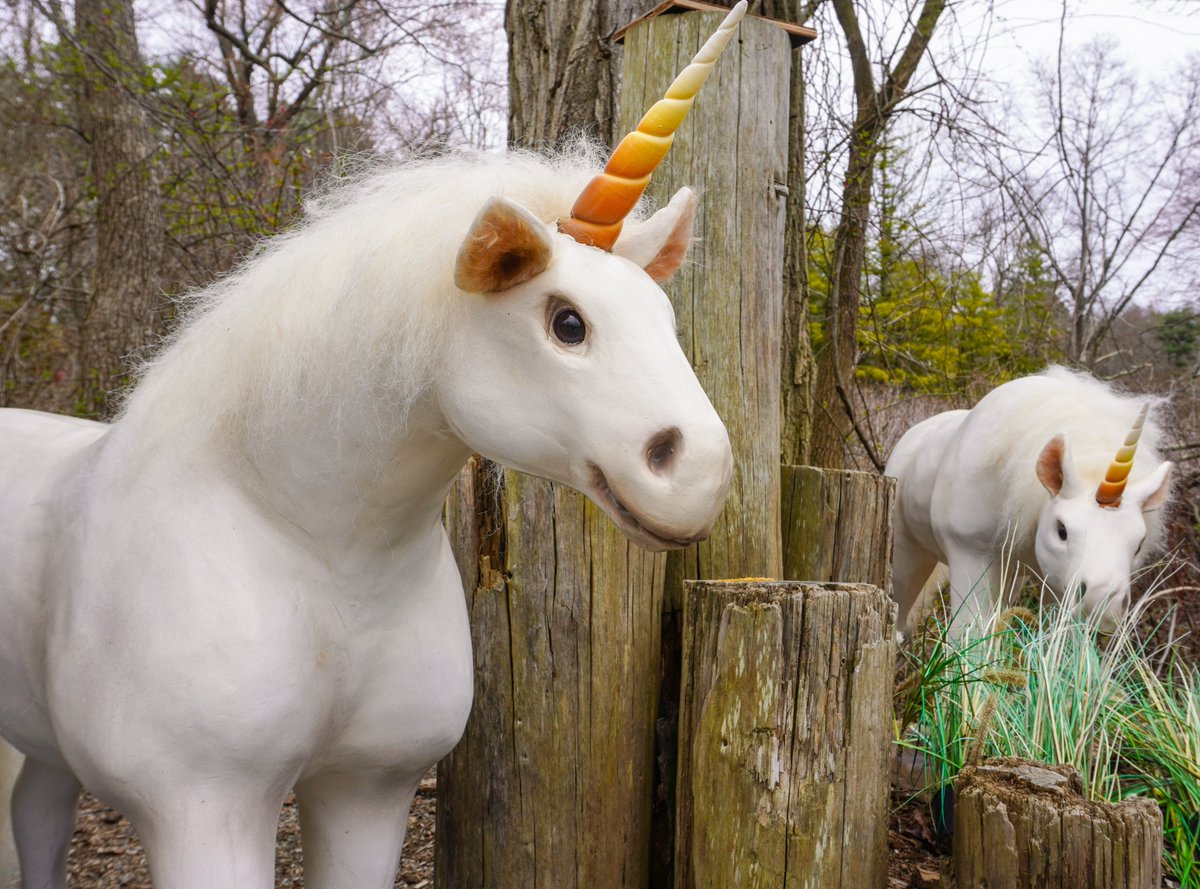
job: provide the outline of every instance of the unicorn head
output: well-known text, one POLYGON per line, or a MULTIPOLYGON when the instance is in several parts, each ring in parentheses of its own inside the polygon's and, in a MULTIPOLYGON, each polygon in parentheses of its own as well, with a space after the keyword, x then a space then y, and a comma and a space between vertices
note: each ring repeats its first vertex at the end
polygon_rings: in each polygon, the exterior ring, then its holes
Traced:
POLYGON ((670 278, 685 260, 697 204, 690 189, 680 190, 669 204, 643 223, 627 226, 624 221, 639 199, 722 49, 728 44, 747 4, 741 2, 612 156, 604 169, 583 190, 567 218, 545 222, 514 201, 494 197, 482 208, 459 249, 454 280, 468 302, 452 372, 440 382, 442 410, 457 435, 474 449, 509 465, 562 482, 588 494, 630 538, 652 549, 678 548, 707 537, 728 491, 733 471, 729 438, 677 342, 673 309, 658 284, 670 278), (487 407, 502 381, 506 416, 498 417, 487 407))
POLYGON ((1036 559, 1046 581, 1060 596, 1078 591, 1081 613, 1104 631, 1111 631, 1129 609, 1130 578, 1147 538, 1146 514, 1160 508, 1168 498, 1171 463, 1162 461, 1152 472, 1133 484, 1128 484, 1138 443, 1147 415, 1145 404, 1099 484, 1089 484, 1077 470, 1066 434, 1058 434, 1043 447, 1036 466, 1039 480, 1050 495, 1041 512, 1035 540, 1036 559))
POLYGON ((589 495, 631 539, 651 549, 679 548, 707 536, 723 503, 733 473, 729 438, 678 344, 672 305, 657 283, 671 276, 682 262, 690 239, 696 200, 686 188, 644 224, 627 228, 611 254, 579 243, 511 201, 494 197, 481 211, 459 253, 455 279, 466 303, 451 351, 456 357, 435 385, 440 407, 458 438, 477 451, 516 468, 565 483, 589 495))

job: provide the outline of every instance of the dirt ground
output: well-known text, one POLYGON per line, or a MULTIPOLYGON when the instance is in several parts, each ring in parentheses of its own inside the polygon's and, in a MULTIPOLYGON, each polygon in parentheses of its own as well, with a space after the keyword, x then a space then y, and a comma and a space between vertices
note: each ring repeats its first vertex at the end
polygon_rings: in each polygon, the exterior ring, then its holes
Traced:
MULTIPOLYGON (((130 824, 121 816, 86 794, 81 805, 69 859, 70 884, 78 889, 151 889, 144 853, 130 824)), ((888 889, 935 889, 942 886, 941 875, 949 872, 945 845, 938 840, 928 810, 918 802, 903 807, 897 800, 898 809, 892 815, 889 832, 890 856, 888 889)), ((425 889, 432 886, 436 793, 436 785, 432 770, 421 786, 411 811, 402 862, 394 886, 398 889, 425 889)), ((282 810, 277 839, 276 886, 297 889, 303 886, 299 828, 296 803, 290 797, 282 810)))
MULTIPOLYGON (((68 862, 71 886, 81 889, 150 889, 151 883, 144 853, 132 827, 122 816, 85 794, 80 807, 68 862)), ((432 771, 421 783, 410 814, 401 866, 394 885, 397 889, 425 889, 433 884, 433 841, 435 824, 436 782, 432 771)), ((303 887, 298 810, 294 800, 290 796, 282 809, 277 838, 276 867, 276 887, 303 887)))
MULTIPOLYGON (((145 857, 134 831, 124 818, 86 794, 81 805, 69 859, 70 884, 77 889, 151 889, 145 857)), ((948 838, 939 837, 926 803, 895 798, 889 825, 889 876, 887 889, 952 889, 953 884, 948 838)), ((427 889, 433 885, 433 852, 435 823, 436 785, 432 771, 421 786, 411 812, 401 866, 394 883, 395 889, 427 889)), ((296 804, 289 798, 282 811, 277 838, 276 887, 298 889, 303 886, 299 828, 296 804)), ((1178 884, 1164 879, 1164 889, 1177 889, 1178 884)))

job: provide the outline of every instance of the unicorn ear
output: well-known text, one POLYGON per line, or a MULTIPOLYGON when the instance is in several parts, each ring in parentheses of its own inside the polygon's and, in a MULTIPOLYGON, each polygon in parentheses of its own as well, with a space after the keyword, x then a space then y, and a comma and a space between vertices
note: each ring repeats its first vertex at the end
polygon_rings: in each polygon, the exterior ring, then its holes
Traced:
POLYGON ((505 290, 532 278, 546 269, 551 260, 553 245, 549 229, 525 208, 502 198, 492 198, 479 213, 459 250, 455 267, 455 285, 468 293, 491 293, 505 290))
POLYGON ((692 190, 686 187, 679 190, 668 204, 642 223, 626 227, 613 248, 614 253, 630 260, 643 268, 652 279, 659 283, 669 280, 683 263, 691 243, 693 224, 698 203, 692 190))
POLYGON ((1067 437, 1063 434, 1058 434, 1047 443, 1042 450, 1037 461, 1036 468, 1038 478, 1052 497, 1062 496, 1069 498, 1077 495, 1082 491, 1082 486, 1076 474, 1067 437))
POLYGON ((1125 493, 1125 498, 1140 506, 1142 512, 1149 512, 1160 508, 1165 502, 1169 494, 1170 484, 1170 471, 1173 465, 1169 462, 1164 462, 1149 476, 1136 483, 1130 485, 1125 493))

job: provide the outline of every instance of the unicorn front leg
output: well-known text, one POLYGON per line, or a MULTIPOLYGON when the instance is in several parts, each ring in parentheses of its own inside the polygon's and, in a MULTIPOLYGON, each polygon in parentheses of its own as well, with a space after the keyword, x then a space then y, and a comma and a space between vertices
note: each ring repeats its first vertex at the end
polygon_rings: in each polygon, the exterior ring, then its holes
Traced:
POLYGON ((903 632, 908 632, 910 618, 925 586, 936 568, 938 562, 937 555, 922 547, 902 525, 897 528, 893 546, 893 563, 892 578, 893 596, 898 605, 897 629, 903 632))
POLYGON ((409 809, 420 778, 398 782, 390 775, 365 775, 334 773, 310 779, 297 786, 296 791, 299 800, 304 854, 304 875, 306 889, 390 889, 394 884, 406 830, 409 809))
POLYGON ((257 795, 253 787, 219 789, 197 786, 186 788, 182 786, 169 795, 157 795, 147 803, 145 812, 128 814, 145 847, 154 889, 272 889, 274 882, 275 837, 282 796, 257 795))
POLYGON ((1001 595, 1001 567, 990 553, 948 547, 947 555, 950 591, 949 601, 950 609, 949 618, 951 635, 960 639, 967 627, 974 627, 976 633, 986 633, 990 628, 985 625, 1001 595))

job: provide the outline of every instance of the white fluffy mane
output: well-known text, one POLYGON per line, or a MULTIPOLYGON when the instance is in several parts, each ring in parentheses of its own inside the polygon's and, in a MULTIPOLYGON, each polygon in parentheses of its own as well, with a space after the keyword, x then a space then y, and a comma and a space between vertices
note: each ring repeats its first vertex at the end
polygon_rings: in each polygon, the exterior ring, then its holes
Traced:
POLYGON ((304 221, 285 234, 269 239, 239 270, 183 300, 185 315, 175 334, 145 368, 140 382, 129 395, 117 425, 137 426, 140 437, 229 435, 255 426, 262 436, 290 411, 324 409, 330 423, 340 423, 348 410, 371 409, 379 423, 401 423, 436 371, 444 336, 463 298, 453 286, 453 267, 458 248, 480 208, 492 196, 510 197, 548 223, 566 214, 585 183, 601 167, 595 151, 583 145, 560 155, 461 153, 372 169, 307 204, 304 221))
MULTIPOLYGON (((1013 481, 1003 488, 1003 514, 1017 519, 1017 551, 1031 547, 1041 509, 1047 495, 1035 472, 1036 461, 1044 445, 1057 433, 1066 433, 1077 474, 1088 488, 1096 489, 1147 397, 1124 394, 1084 373, 1074 372, 1062 367, 1051 367, 1039 374, 1018 381, 1026 390, 1020 405, 1008 405, 989 418, 990 435, 985 450, 977 459, 997 467, 996 478, 1013 481)), ((1158 416, 1162 409, 1162 400, 1154 399, 1143 430, 1130 477, 1131 484, 1149 475, 1162 461, 1161 450, 1163 435, 1158 416)), ((1158 543, 1161 532, 1161 510, 1148 514, 1148 552, 1158 543)))

